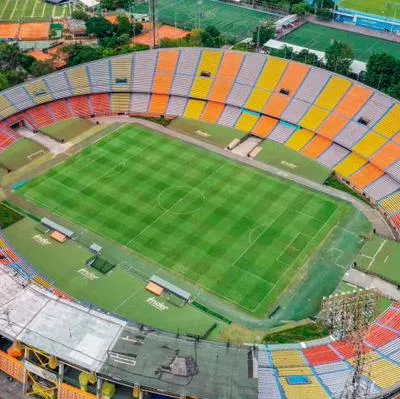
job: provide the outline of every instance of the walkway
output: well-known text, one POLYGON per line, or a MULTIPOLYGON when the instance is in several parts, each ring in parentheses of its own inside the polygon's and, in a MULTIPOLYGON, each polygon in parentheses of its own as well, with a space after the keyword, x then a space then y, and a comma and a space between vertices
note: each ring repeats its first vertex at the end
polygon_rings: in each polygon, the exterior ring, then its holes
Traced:
POLYGON ((120 117, 107 117, 93 118, 101 123, 113 123, 117 121, 124 123, 135 123, 152 129, 167 135, 208 150, 234 160, 262 170, 277 176, 331 196, 348 202, 365 215, 375 229, 377 233, 390 239, 395 239, 394 235, 383 216, 375 209, 353 196, 342 191, 320 184, 299 176, 286 172, 274 167, 247 157, 243 157, 226 150, 217 147, 180 133, 168 128, 147 120, 137 118, 118 116, 120 117))
POLYGON ((380 278, 375 276, 369 275, 356 269, 352 268, 346 272, 343 279, 344 281, 362 288, 369 289, 375 288, 379 290, 383 295, 397 301, 400 301, 400 291, 395 285, 385 281, 380 278))
POLYGON ((55 140, 48 136, 44 135, 40 133, 34 133, 30 130, 24 127, 17 129, 17 133, 22 136, 38 143, 45 147, 52 153, 56 155, 66 152, 73 144, 69 142, 65 143, 61 143, 55 140))

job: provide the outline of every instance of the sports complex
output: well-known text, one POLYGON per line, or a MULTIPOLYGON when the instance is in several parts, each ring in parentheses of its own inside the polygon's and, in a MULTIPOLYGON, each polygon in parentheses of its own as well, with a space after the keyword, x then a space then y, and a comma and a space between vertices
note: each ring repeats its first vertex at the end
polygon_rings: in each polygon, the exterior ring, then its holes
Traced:
POLYGON ((262 340, 266 330, 280 328, 317 317, 323 298, 359 287, 381 289, 387 301, 370 325, 364 340, 366 369, 359 379, 369 397, 393 397, 400 388, 400 309, 397 288, 400 284, 400 102, 348 78, 312 66, 260 54, 215 49, 175 48, 137 52, 91 62, 34 79, 0 93, 0 165, 1 189, 0 224, 0 329, 1 335, 0 370, 30 388, 28 394, 46 398, 89 399, 97 397, 134 398, 339 398, 355 367, 357 348, 331 335, 311 341, 286 344, 268 344, 262 340), (374 284, 363 283, 373 275, 374 284))

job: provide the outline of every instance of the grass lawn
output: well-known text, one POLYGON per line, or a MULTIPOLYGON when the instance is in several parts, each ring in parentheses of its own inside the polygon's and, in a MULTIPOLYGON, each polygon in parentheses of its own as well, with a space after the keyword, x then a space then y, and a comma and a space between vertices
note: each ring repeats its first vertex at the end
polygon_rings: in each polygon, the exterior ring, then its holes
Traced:
MULTIPOLYGON (((35 229, 37 223, 26 218, 8 227, 4 232, 6 237, 23 257, 29 261, 37 270, 47 276, 57 287, 78 299, 90 302, 97 306, 131 320, 175 333, 178 329, 183 334, 189 333, 203 335, 216 320, 210 316, 190 306, 178 307, 169 302, 165 297, 156 297, 156 301, 163 305, 161 311, 150 298, 155 297, 145 290, 145 282, 136 277, 117 265, 109 274, 104 275, 93 268, 85 266, 86 261, 92 257, 92 253, 85 247, 81 246, 75 241, 68 241, 63 244, 58 243, 35 229)), ((218 334, 219 327, 213 335, 218 334)))
POLYGON ((40 130, 40 132, 55 139, 56 140, 61 142, 65 142, 69 141, 92 128, 95 125, 91 121, 84 119, 71 119, 56 123, 50 126, 45 127, 40 130))
POLYGON ((310 23, 307 23, 302 26, 281 39, 282 41, 320 51, 325 51, 335 39, 347 43, 353 50, 355 59, 366 62, 372 54, 380 52, 386 52, 400 59, 400 44, 380 39, 349 32, 339 30, 310 23))
MULTIPOLYGON (((260 11, 211 0, 204 0, 200 2, 197 0, 158 0, 158 13, 160 22, 188 30, 197 27, 199 22, 202 28, 209 26, 215 26, 221 33, 225 35, 243 38, 249 35, 262 21, 271 20, 276 20, 277 16, 260 11)), ((148 13, 148 3, 135 4, 135 13, 148 13)))
POLYGON ((37 157, 42 155, 47 152, 47 149, 35 142, 26 138, 22 138, 13 143, 13 144, 0 154, 0 164, 4 165, 9 169, 13 171, 27 164, 37 157))
POLYGON ((269 334, 265 336, 263 342, 266 344, 280 344, 302 342, 325 337, 329 335, 329 331, 325 327, 318 323, 311 323, 269 334))
POLYGON ((224 148, 234 139, 240 139, 244 136, 243 132, 236 129, 233 129, 218 125, 191 119, 182 118, 178 118, 171 123, 168 127, 174 130, 188 135, 205 142, 224 148))
POLYGON ((323 183, 331 173, 329 169, 321 165, 314 161, 303 156, 297 152, 280 144, 274 142, 270 140, 266 140, 261 144, 263 148, 261 152, 256 156, 256 160, 269 164, 278 168, 309 179, 319 183, 323 183))
POLYGON ((36 19, 49 19, 53 17, 61 17, 71 15, 72 8, 70 4, 64 5, 52 5, 42 0, 0 0, 0 19, 5 20, 16 20, 33 18, 36 19))
POLYGON ((148 129, 137 125, 126 126, 45 174, 30 182, 19 191, 25 198, 60 215, 112 239, 226 300, 260 316, 273 305, 323 239, 348 211, 349 207, 330 198, 267 175, 259 171, 181 142, 152 132, 148 129))
MULTIPOLYGON (((385 0, 342 0, 338 5, 339 8, 344 8, 358 11, 368 13, 379 15, 379 16, 392 18, 395 14, 395 8, 394 4, 400 5, 400 1, 396 0, 388 2, 385 0), (389 3, 389 7, 387 7, 387 3, 389 3)), ((399 17, 399 15, 396 16, 399 17)))
POLYGON ((396 284, 400 284, 400 265, 399 261, 400 257, 400 243, 391 241, 379 237, 375 237, 371 240, 366 242, 361 252, 358 256, 356 260, 359 268, 364 271, 375 274, 383 278, 396 284))
POLYGON ((4 204, 0 202, 0 227, 1 229, 5 229, 6 227, 10 226, 23 218, 23 216, 15 211, 4 204))

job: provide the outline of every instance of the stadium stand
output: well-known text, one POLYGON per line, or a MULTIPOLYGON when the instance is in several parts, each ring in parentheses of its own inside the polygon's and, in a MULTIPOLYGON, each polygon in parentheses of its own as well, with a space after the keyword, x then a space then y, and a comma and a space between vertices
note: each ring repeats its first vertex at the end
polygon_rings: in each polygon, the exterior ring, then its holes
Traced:
MULTIPOLYGON (((5 91, 0 95, 0 115, 6 127, 12 125, 17 117, 35 130, 64 118, 127 113, 169 117, 182 116, 237 128, 248 134, 283 144, 331 169, 358 191, 364 194, 384 212, 390 209, 389 219, 398 230, 399 201, 390 199, 399 190, 400 174, 400 104, 393 99, 347 78, 313 67, 265 55, 227 51, 191 48, 144 51, 96 61, 39 78, 5 91), (35 107, 47 103, 45 107, 35 107)), ((11 141, 6 134, 2 134, 1 148, 5 148, 11 141)))
POLYGON ((93 114, 93 113, 90 106, 89 100, 87 96, 78 96, 76 97, 72 97, 68 99, 68 103, 70 108, 72 112, 75 117, 88 118, 93 114))

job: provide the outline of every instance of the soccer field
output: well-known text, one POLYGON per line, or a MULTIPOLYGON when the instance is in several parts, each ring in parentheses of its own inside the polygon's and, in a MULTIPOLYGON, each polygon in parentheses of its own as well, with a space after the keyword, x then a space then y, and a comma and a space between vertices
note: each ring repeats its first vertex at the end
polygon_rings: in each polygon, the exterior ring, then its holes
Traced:
MULTIPOLYGON (((369 13, 391 18, 395 15, 395 10, 396 4, 400 6, 400 1, 396 0, 389 2, 385 0, 342 0, 338 5, 339 8, 343 8, 347 9, 356 10, 362 12, 369 13)), ((396 16, 399 17, 399 15, 396 16)))
POLYGON ((53 17, 64 17, 71 14, 72 9, 70 4, 58 6, 47 3, 42 0, 0 0, 0 20, 17 20, 31 18, 38 18, 49 19, 53 17))
POLYGON ((129 125, 85 150, 52 170, 28 183, 21 191, 27 199, 58 214, 112 239, 177 274, 250 312, 262 315, 275 302, 282 292, 292 281, 307 259, 349 207, 329 198, 265 174, 259 171, 178 141, 160 135, 138 125, 129 125))
POLYGON ((399 265, 400 253, 400 243, 383 239, 375 236, 371 241, 367 241, 357 258, 356 261, 360 269, 367 272, 373 273, 397 284, 400 284, 400 269, 399 265))
POLYGON ((310 23, 307 23, 293 31, 283 38, 281 40, 292 44, 310 48, 315 50, 324 51, 329 47, 333 40, 338 40, 347 43, 353 50, 355 59, 362 61, 367 61, 372 54, 379 52, 386 52, 400 59, 400 44, 380 39, 362 35, 351 32, 347 32, 310 23))
MULTIPOLYGON (((223 34, 240 38, 244 38, 252 33, 258 25, 267 20, 274 20, 278 19, 275 15, 263 12, 258 10, 250 9, 214 0, 205 0, 201 1, 195 0, 158 0, 159 18, 160 22, 188 30, 198 27, 214 26, 223 34)), ((135 12, 140 13, 148 13, 148 3, 135 5, 135 12)))

